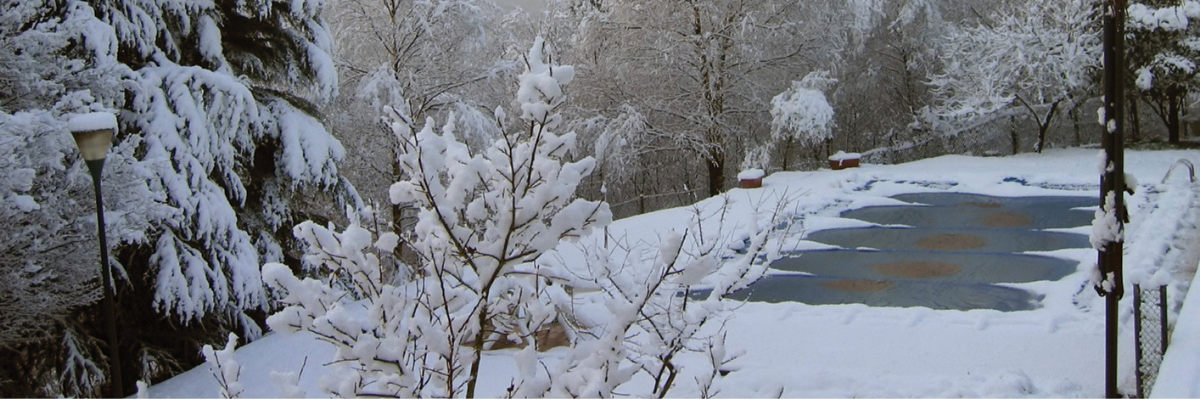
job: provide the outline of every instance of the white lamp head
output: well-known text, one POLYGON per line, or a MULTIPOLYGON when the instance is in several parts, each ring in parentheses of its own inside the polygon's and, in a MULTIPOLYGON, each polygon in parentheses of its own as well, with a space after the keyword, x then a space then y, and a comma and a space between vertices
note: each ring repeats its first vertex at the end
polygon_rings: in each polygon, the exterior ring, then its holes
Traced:
POLYGON ((91 161, 104 160, 111 145, 113 136, 117 126, 116 117, 110 113, 97 112, 93 113, 78 115, 71 118, 68 123, 68 128, 72 133, 85 161, 91 161))

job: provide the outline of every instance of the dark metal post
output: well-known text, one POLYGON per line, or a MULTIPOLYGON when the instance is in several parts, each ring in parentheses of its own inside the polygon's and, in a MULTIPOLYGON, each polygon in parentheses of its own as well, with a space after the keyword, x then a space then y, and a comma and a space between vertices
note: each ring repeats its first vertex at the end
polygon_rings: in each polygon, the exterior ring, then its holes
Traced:
POLYGON ((1136 390, 1136 398, 1142 399, 1146 398, 1144 394, 1144 381, 1145 379, 1142 366, 1144 356, 1142 346, 1142 314, 1141 309, 1143 298, 1141 294, 1140 285, 1134 284, 1133 287, 1134 305, 1133 310, 1134 314, 1135 332, 1135 372, 1137 385, 1136 390))
POLYGON ((110 381, 113 398, 121 398, 125 397, 123 392, 121 366, 115 318, 114 289, 112 283, 106 237, 101 184, 101 178, 104 159, 86 161, 93 180, 97 209, 97 219, 101 264, 101 276, 104 295, 101 305, 103 317, 108 338, 110 381))
POLYGON ((1159 286, 1160 304, 1160 321, 1161 347, 1161 354, 1165 357, 1168 345, 1169 335, 1168 328, 1169 324, 1168 318, 1167 285, 1159 286))
MULTIPOLYGON (((1119 232, 1123 232, 1126 215, 1123 198, 1125 188, 1123 160, 1124 78, 1125 67, 1124 27, 1127 2, 1123 0, 1106 0, 1103 16, 1104 30, 1104 95, 1105 124, 1102 128, 1102 139, 1107 159, 1107 167, 1101 179, 1101 190, 1100 199, 1101 209, 1105 208, 1108 195, 1113 194, 1112 209, 1116 211, 1119 232)), ((1098 263, 1103 279, 1112 286, 1107 289, 1097 287, 1099 294, 1106 297, 1105 339, 1106 364, 1106 398, 1120 398, 1117 386, 1118 326, 1119 301, 1123 295, 1122 259, 1123 239, 1107 243, 1099 252, 1098 263)))

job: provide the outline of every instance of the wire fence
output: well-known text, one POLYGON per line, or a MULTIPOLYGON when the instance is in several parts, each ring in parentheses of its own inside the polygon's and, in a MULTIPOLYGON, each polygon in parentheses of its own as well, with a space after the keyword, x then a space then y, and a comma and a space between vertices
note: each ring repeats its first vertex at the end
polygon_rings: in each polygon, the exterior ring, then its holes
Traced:
POLYGON ((1137 340, 1135 351, 1135 356, 1137 363, 1136 375, 1137 381, 1137 398, 1146 398, 1154 384, 1164 355, 1168 345, 1167 291, 1166 286, 1160 286, 1156 288, 1144 289, 1138 285, 1134 285, 1134 301, 1135 333, 1137 340))

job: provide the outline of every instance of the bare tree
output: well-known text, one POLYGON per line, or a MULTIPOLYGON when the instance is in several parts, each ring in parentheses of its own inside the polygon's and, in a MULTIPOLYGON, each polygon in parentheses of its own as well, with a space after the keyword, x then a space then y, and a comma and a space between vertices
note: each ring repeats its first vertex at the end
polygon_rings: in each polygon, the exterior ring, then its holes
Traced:
POLYGON ((707 195, 720 194, 726 182, 726 160, 744 146, 745 136, 766 134, 765 120, 770 98, 785 88, 789 78, 796 77, 828 43, 817 41, 802 12, 822 9, 799 2, 779 2, 767 0, 707 1, 674 0, 670 1, 618 1, 609 4, 606 18, 597 22, 596 36, 588 38, 594 46, 607 46, 602 53, 588 53, 610 88, 601 94, 613 105, 630 104, 646 116, 644 135, 659 143, 656 147, 702 156, 706 178, 707 195))
MULTIPOLYGON (((966 121, 967 126, 1023 113, 1038 124, 1038 134, 1034 149, 1039 152, 1044 148, 1047 134, 1053 119, 1065 103, 1069 104, 1086 92, 1099 59, 1100 43, 1094 3, 1089 0, 1060 0, 1056 2, 1014 5, 1013 11, 994 14, 990 22, 978 26, 952 29, 941 50, 945 70, 930 77, 938 99, 935 112, 951 121, 966 121)), ((1018 142, 1014 136, 1014 153, 1018 151, 1018 142)))
MULTIPOLYGON (((509 79, 495 79, 515 74, 519 68, 513 57, 499 63, 505 50, 499 21, 500 8, 491 2, 479 0, 347 0, 335 3, 331 9, 331 29, 336 47, 335 60, 344 90, 326 111, 334 132, 349 150, 343 170, 347 178, 356 185, 366 201, 381 206, 387 206, 387 187, 400 178, 401 172, 396 164, 397 142, 389 127, 380 119, 385 116, 384 107, 394 107, 419 122, 431 117, 449 119, 477 135, 464 139, 475 147, 481 147, 500 134, 486 105, 500 104, 512 90, 509 79)), ((399 205, 392 205, 388 222, 398 235, 416 221, 411 211, 399 205)))

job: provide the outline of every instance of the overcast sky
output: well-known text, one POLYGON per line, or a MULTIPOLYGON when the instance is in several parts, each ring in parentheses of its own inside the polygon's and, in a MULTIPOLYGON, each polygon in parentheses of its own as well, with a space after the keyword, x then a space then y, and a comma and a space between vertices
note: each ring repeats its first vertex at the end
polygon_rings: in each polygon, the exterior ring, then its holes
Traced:
POLYGON ((545 0, 493 0, 498 4, 507 9, 511 9, 517 6, 531 12, 541 10, 544 6, 545 0))

